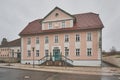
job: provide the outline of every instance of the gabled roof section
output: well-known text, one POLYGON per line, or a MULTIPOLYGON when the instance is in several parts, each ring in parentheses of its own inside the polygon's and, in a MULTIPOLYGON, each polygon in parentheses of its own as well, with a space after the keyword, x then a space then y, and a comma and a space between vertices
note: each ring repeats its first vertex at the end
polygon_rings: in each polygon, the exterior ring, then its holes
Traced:
POLYGON ((0 48, 5 47, 20 47, 21 45, 21 39, 20 38, 15 40, 14 40, 6 43, 2 45, 0 45, 0 48))
POLYGON ((57 9, 63 12, 68 15, 74 19, 75 19, 75 17, 62 9, 58 7, 56 7, 46 15, 42 20, 43 21, 53 12, 57 9))
POLYGON ((90 12, 89 13, 85 13, 72 15, 75 19, 75 21, 73 25, 73 27, 67 28, 54 29, 46 30, 42 30, 42 23, 40 22, 44 19, 39 19, 31 22, 21 31, 19 35, 22 36, 27 35, 31 35, 40 34, 47 33, 62 32, 71 31, 78 30, 93 29, 101 29, 105 26, 102 24, 102 22, 99 17, 99 14, 94 13, 90 12))

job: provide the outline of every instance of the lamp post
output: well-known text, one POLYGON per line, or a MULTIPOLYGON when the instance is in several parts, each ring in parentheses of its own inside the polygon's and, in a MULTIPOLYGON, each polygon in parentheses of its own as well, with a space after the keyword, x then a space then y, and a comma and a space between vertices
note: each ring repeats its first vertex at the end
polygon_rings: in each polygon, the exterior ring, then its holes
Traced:
POLYGON ((35 47, 32 47, 33 55, 33 69, 34 67, 34 51, 35 47))

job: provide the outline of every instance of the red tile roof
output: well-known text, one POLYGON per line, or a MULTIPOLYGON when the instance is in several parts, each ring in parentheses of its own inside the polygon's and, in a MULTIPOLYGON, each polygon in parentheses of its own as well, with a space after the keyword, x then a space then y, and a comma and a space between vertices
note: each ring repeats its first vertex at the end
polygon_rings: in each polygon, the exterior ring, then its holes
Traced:
POLYGON ((9 42, 4 43, 6 44, 0 45, 0 48, 5 47, 20 47, 21 45, 21 39, 20 38, 9 42))
POLYGON ((69 31, 73 30, 71 31, 75 30, 90 29, 98 29, 103 28, 103 25, 100 19, 98 14, 92 13, 82 13, 84 14, 79 14, 73 15, 76 19, 73 27, 69 28, 54 29, 48 30, 42 30, 42 24, 41 23, 42 19, 39 19, 29 23, 20 33, 19 35, 22 36, 23 35, 27 35, 40 34, 50 32, 66 31, 70 30, 69 31))

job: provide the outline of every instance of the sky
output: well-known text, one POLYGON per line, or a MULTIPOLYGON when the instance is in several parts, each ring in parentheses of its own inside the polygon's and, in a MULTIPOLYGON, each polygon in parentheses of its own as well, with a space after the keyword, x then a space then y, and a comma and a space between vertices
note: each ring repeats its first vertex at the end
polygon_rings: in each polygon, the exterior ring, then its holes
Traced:
POLYGON ((39 19, 43 18, 53 9, 57 6, 69 13, 72 14, 77 14, 82 13, 93 12, 99 14, 100 17, 104 25, 104 27, 102 31, 102 46, 103 50, 108 51, 114 46, 116 49, 120 51, 120 14, 120 0, 0 0, 0 42, 4 37, 8 39, 8 41, 10 41, 19 38, 19 36, 18 34, 25 28, 28 23, 37 19, 39 19))

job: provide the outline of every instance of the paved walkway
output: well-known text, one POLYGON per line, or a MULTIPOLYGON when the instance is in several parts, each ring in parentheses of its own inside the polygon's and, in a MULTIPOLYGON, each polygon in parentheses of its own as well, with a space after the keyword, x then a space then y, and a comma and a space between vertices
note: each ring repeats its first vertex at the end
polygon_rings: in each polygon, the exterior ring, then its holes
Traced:
POLYGON ((112 67, 63 67, 49 66, 37 66, 35 65, 34 69, 32 65, 26 65, 15 63, 16 64, 11 64, 11 66, 8 66, 7 62, 5 65, 5 63, 1 63, 0 66, 1 67, 7 68, 22 69, 29 70, 44 71, 54 72, 69 73, 81 74, 96 75, 120 75, 120 68, 112 67))

